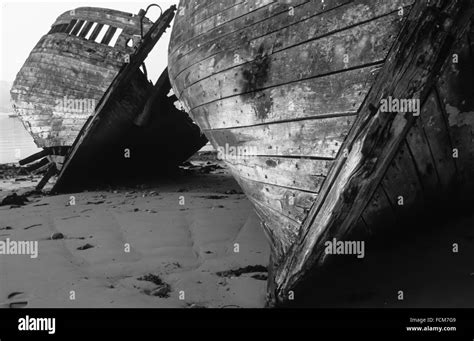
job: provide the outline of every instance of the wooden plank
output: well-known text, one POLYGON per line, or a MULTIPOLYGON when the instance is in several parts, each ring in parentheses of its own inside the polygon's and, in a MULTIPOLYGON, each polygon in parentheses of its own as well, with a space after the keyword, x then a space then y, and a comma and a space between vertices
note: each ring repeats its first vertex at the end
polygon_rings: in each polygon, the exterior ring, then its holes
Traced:
MULTIPOLYGON (((97 94, 104 93, 106 89, 105 84, 106 80, 110 77, 106 77, 95 84, 91 83, 91 87, 89 90, 84 81, 80 80, 70 83, 66 82, 52 83, 46 79, 46 73, 40 73, 37 77, 33 78, 29 77, 25 77, 21 79, 21 84, 15 85, 13 92, 17 97, 19 101, 23 99, 31 102, 35 100, 34 95, 39 98, 44 97, 54 98, 54 100, 59 99, 63 99, 66 95, 75 93, 77 95, 83 95, 68 99, 80 99, 84 98, 87 99, 91 96, 84 96, 87 94, 95 93, 97 94), (20 86, 25 88, 26 91, 16 91, 17 86, 21 90, 20 86), (29 88, 33 90, 33 92, 28 92, 29 88), (48 96, 56 93, 57 96, 48 96)), ((51 78, 55 78, 54 73, 51 78)), ((113 80, 112 76, 109 80, 113 80)))
MULTIPOLYGON (((50 117, 42 119, 36 119, 31 117, 27 115, 23 115, 22 119, 27 126, 28 130, 34 133, 40 133, 51 130, 59 131, 64 130, 75 129, 80 129, 81 126, 89 116, 85 115, 80 118, 73 119, 58 117, 60 118, 50 117)), ((67 117, 67 114, 63 115, 67 117)), ((58 145, 63 145, 62 143, 58 145)))
POLYGON ((239 183, 246 195, 258 201, 268 207, 300 224, 305 218, 314 201, 317 196, 316 194, 304 192, 297 190, 263 183, 245 178, 242 174, 232 172, 234 175, 239 178, 239 183))
POLYGON ((299 229, 299 225, 290 219, 269 208, 253 198, 251 196, 249 199, 255 207, 256 211, 260 218, 264 223, 272 242, 272 252, 275 252, 277 259, 282 259, 283 257, 288 251, 296 239, 299 229))
POLYGON ((57 174, 57 169, 55 165, 56 164, 51 164, 43 178, 41 180, 36 187, 37 192, 38 191, 41 191, 47 184, 50 179, 56 174, 57 174))
POLYGON ((101 42, 101 44, 103 44, 108 45, 117 30, 117 27, 110 26, 104 36, 101 42))
MULTIPOLYGON (((329 12, 324 3, 312 2, 296 7, 294 16, 290 16, 286 13, 279 15, 281 20, 275 22, 274 18, 268 22, 262 23, 259 32, 259 27, 248 28, 245 33, 246 43, 242 43, 242 34, 229 36, 214 44, 211 50, 208 43, 204 44, 188 55, 189 61, 179 60, 177 70, 183 63, 188 65, 183 71, 178 73, 174 80, 178 88, 185 88, 209 76, 251 61, 258 57, 261 50, 273 53, 320 38, 331 33, 351 27, 395 11, 399 12, 399 7, 404 7, 411 4, 414 0, 400 0, 394 1, 382 0, 372 1, 361 0, 340 6, 343 1, 331 2, 331 7, 337 7, 329 12), (279 29, 287 21, 296 21, 298 17, 300 21, 279 29), (304 21, 309 15, 309 11, 325 13, 318 15, 313 15, 304 21), (308 10, 309 6, 314 7, 308 10)), ((389 37, 387 43, 393 41, 396 37, 389 37)), ((403 13, 408 13, 409 9, 405 8, 403 13)))
POLYGON ((366 68, 358 69, 327 76, 284 85, 254 93, 247 96, 237 96, 210 103, 194 109, 191 114, 202 129, 217 129, 250 126, 265 123, 322 116, 328 117, 357 112, 368 92, 378 70, 374 65, 366 68))
MULTIPOLYGON (((187 27, 188 29, 184 35, 178 35, 176 44, 180 44, 181 41, 186 42, 190 40, 195 40, 200 36, 211 31, 219 35, 219 29, 222 25, 242 17, 248 17, 250 13, 254 12, 271 4, 276 3, 276 6, 282 6, 274 0, 255 0, 250 2, 242 2, 238 5, 230 7, 216 15, 211 16, 197 23, 189 25, 182 25, 177 28, 187 27)), ((287 4, 284 8, 288 8, 287 4)), ((224 0, 226 3, 228 0, 224 0)))
POLYGON ((24 166, 31 163, 43 158, 46 156, 50 155, 49 151, 46 149, 43 150, 28 157, 20 161, 19 160, 19 165, 22 166, 24 166))
MULTIPOLYGON (((95 89, 104 87, 104 85, 107 79, 112 78, 117 74, 119 68, 112 65, 108 68, 102 67, 94 67, 94 65, 87 64, 87 60, 82 62, 78 62, 74 69, 71 65, 75 57, 68 57, 66 58, 56 58, 51 61, 58 62, 56 66, 49 64, 41 65, 41 61, 32 60, 28 61, 28 65, 32 64, 19 72, 15 88, 23 85, 23 79, 41 82, 46 80, 46 74, 51 73, 56 79, 62 85, 71 87, 70 83, 75 84, 79 82, 86 82, 88 76, 90 76, 90 85, 95 89), (75 69, 78 74, 75 81, 72 73, 75 69)), ((88 91, 88 89, 83 89, 83 91, 88 91)))
POLYGON ((306 157, 325 158, 334 159, 339 151, 343 142, 355 119, 355 115, 346 117, 339 117, 280 123, 260 126, 232 129, 214 130, 204 131, 216 149, 221 148, 245 148, 250 155, 259 156, 283 156, 306 157))
POLYGON ((94 23, 90 21, 85 25, 81 31, 78 36, 82 38, 85 38, 88 33, 92 27, 94 23))
POLYGON ((399 30, 400 22, 398 13, 337 33, 333 35, 266 56, 267 51, 261 51, 261 55, 252 62, 223 72, 212 76, 193 85, 181 92, 178 97, 182 100, 187 107, 193 109, 201 105, 224 98, 249 93, 266 88, 281 85, 351 68, 362 67, 366 65, 383 61, 392 44, 387 37, 396 35, 399 30))
POLYGON ((420 175, 421 184, 426 197, 434 197, 439 189, 439 181, 436 167, 433 159, 431 150, 420 120, 416 120, 407 135, 407 142, 409 150, 414 160, 417 170, 420 175))
MULTIPOLYGON (((230 20, 210 31, 197 36, 189 33, 185 35, 193 37, 182 44, 178 42, 172 41, 172 50, 170 57, 177 66, 177 74, 173 73, 173 80, 178 73, 182 71, 181 64, 187 64, 193 60, 192 56, 197 59, 193 62, 200 62, 205 58, 198 58, 202 53, 211 53, 215 50, 220 50, 219 46, 224 42, 224 38, 234 41, 236 36, 240 36, 238 43, 242 43, 242 39, 247 39, 248 36, 257 33, 259 28, 258 24, 278 16, 280 25, 284 25, 290 21, 294 21, 294 16, 289 15, 290 4, 286 4, 281 2, 276 2, 269 6, 266 5, 253 11, 246 11, 245 4, 240 4, 234 7, 240 12, 240 17, 234 20, 230 20), (248 29, 253 27, 253 31, 248 29)), ((292 4, 293 8, 298 8, 301 4, 308 3, 308 0, 294 0, 292 4)), ((327 6, 331 8, 338 5, 342 1, 346 2, 349 0, 334 0, 335 4, 327 6)), ((175 26, 177 29, 185 27, 193 29, 192 25, 182 25, 175 26)), ((273 19, 272 23, 277 23, 273 19)), ((270 29, 268 27, 262 29, 270 29)))
MULTIPOLYGON (((32 53, 25 64, 25 71, 20 71, 21 73, 25 72, 27 75, 29 71, 34 71, 46 69, 47 70, 53 70, 59 66, 63 67, 66 74, 65 76, 72 76, 72 66, 71 64, 74 59, 74 56, 69 54, 68 55, 59 57, 51 52, 52 53, 32 53)), ((77 60, 77 65, 75 65, 75 69, 92 72, 101 73, 112 73, 119 69, 123 64, 123 60, 119 63, 114 61, 110 63, 100 63, 90 62, 86 57, 85 59, 77 60)), ((81 77, 80 73, 77 77, 81 77)))
MULTIPOLYGON (((88 76, 90 76, 90 82, 96 89, 98 86, 103 87, 104 79, 112 78, 116 75, 119 68, 112 65, 108 68, 100 66, 96 67, 92 64, 90 69, 89 69, 86 61, 77 64, 75 68, 70 67, 73 58, 67 57, 69 58, 55 58, 49 61, 57 62, 56 67, 49 63, 41 65, 41 61, 30 60, 27 67, 18 73, 19 77, 41 81, 46 81, 45 73, 53 73, 53 76, 61 83, 67 86, 69 82, 74 80, 72 72, 75 70, 78 74, 75 81, 86 81, 88 76)), ((87 89, 83 89, 83 91, 88 91, 87 89)))
POLYGON ((65 31, 65 33, 69 34, 72 30, 77 22, 77 19, 74 19, 70 21, 65 31))
POLYGON ((221 16, 231 9, 246 3, 246 1, 240 0, 225 0, 223 1, 214 1, 206 6, 198 9, 196 5, 192 8, 189 8, 187 4, 180 2, 176 20, 172 35, 173 47, 170 51, 172 53, 189 41, 191 39, 196 39, 200 33, 194 30, 194 26, 202 23, 213 18, 221 16))
MULTIPOLYGON (((71 61, 69 57, 64 59, 60 58, 56 59, 57 64, 50 62, 45 62, 43 65, 41 61, 33 60, 29 60, 27 66, 25 65, 24 69, 18 74, 27 76, 31 75, 34 76, 40 72, 46 71, 47 72, 51 71, 52 72, 56 71, 60 68, 63 73, 66 80, 72 79, 73 74, 73 70, 70 65, 71 61), (66 65, 69 61, 69 67, 66 65)), ((87 62, 85 63, 78 63, 75 69, 82 71, 78 75, 79 78, 85 78, 82 74, 83 72, 87 74, 91 72, 91 78, 94 79, 94 74, 113 75, 118 71, 119 67, 112 64, 112 65, 108 67, 104 66, 90 65, 90 70, 87 66, 87 62)))
POLYGON ((86 101, 93 106, 93 100, 99 100, 105 91, 100 89, 93 89, 88 92, 81 92, 79 86, 76 88, 64 88, 64 92, 60 92, 60 86, 51 87, 49 91, 44 88, 41 90, 34 87, 44 85, 45 87, 47 83, 36 83, 30 82, 32 90, 29 94, 22 90, 21 92, 15 91, 12 95, 12 100, 18 109, 23 106, 25 110, 33 110, 32 114, 34 115, 41 114, 33 112, 40 106, 45 105, 49 106, 49 112, 59 112, 64 110, 62 103, 66 101, 86 101))
MULTIPOLYGON (((47 130, 42 130, 43 126, 51 128, 54 130, 67 130, 75 127, 79 128, 90 115, 84 115, 73 118, 68 118, 66 113, 62 113, 56 117, 52 116, 49 114, 44 114, 40 119, 39 117, 26 114, 23 110, 19 109, 18 112, 21 116, 21 120, 25 123, 25 127, 31 132, 36 133, 34 132, 40 133, 47 130)), ((64 145, 62 142, 58 145, 64 145)))
POLYGON ((26 170, 29 172, 34 174, 37 173, 41 172, 48 169, 50 165, 50 161, 48 158, 44 158, 40 160, 40 161, 26 167, 26 170))
MULTIPOLYGON (((43 98, 45 99, 53 97, 57 99, 64 99, 64 95, 71 99, 80 98, 98 99, 102 96, 104 91, 100 89, 83 89, 83 90, 72 88, 65 87, 63 92, 58 91, 60 90, 52 89, 50 90, 46 89, 42 89, 34 88, 35 91, 30 93, 39 98, 45 97, 43 98)), ((16 85, 14 90, 12 90, 12 98, 14 97, 15 102, 20 102, 24 101, 26 103, 31 102, 27 96, 29 89, 25 82, 24 84, 20 85, 16 85)), ((24 110, 32 110, 25 106, 24 110)))
MULTIPOLYGON (((112 66, 114 63, 122 65, 126 54, 126 51, 114 51, 114 47, 106 45, 97 45, 97 43, 85 40, 70 42, 67 47, 53 46, 50 40, 47 45, 39 46, 33 50, 29 57, 30 58, 34 58, 33 56, 37 53, 40 57, 42 53, 53 56, 70 57, 78 56, 82 58, 75 59, 79 62, 81 60, 88 60, 93 65, 108 65, 110 62, 112 66), (88 44, 93 45, 89 48, 88 44), (101 46, 102 48, 97 48, 97 46, 101 46)), ((65 44, 69 43, 67 38, 60 43, 65 44)), ((75 40, 79 38, 74 38, 75 40)))
POLYGON ((90 37, 89 38, 90 41, 95 41, 95 40, 99 34, 104 25, 105 24, 102 24, 98 23, 95 28, 90 37))
POLYGON ((243 0, 229 0, 225 1, 205 0, 181 0, 179 3, 179 8, 176 20, 178 23, 184 20, 190 24, 195 24, 200 22, 210 17, 217 15, 225 10, 238 4, 244 2, 243 0))
MULTIPOLYGON (((35 76, 27 75, 23 73, 19 76, 17 83, 16 82, 12 91, 16 94, 21 95, 28 95, 28 91, 33 90, 39 94, 44 94, 50 91, 53 93, 64 94, 64 91, 60 91, 59 88, 62 87, 66 90, 76 91, 77 93, 98 92, 104 92, 104 87, 106 90, 106 81, 109 79, 113 79, 113 74, 107 75, 109 74, 104 75, 103 78, 99 79, 94 83, 94 79, 91 79, 91 88, 87 88, 87 84, 86 81, 79 78, 70 82, 61 75, 61 69, 57 69, 51 72, 52 81, 49 83, 51 87, 44 87, 48 82, 47 76, 48 72, 47 70, 40 70, 35 76)), ((64 95, 59 97, 64 98, 64 95)), ((84 98, 83 96, 78 98, 84 98)))
POLYGON ((68 26, 68 24, 57 24, 59 25, 54 25, 48 33, 48 34, 59 33, 64 33, 68 26))
MULTIPOLYGON (((80 91, 83 93, 90 91, 99 91, 103 92, 107 81, 113 79, 114 74, 110 73, 106 73, 100 79, 94 80, 95 77, 91 77, 90 83, 91 89, 87 88, 86 80, 78 77, 74 82, 71 78, 70 82, 66 77, 61 75, 62 70, 59 66, 56 70, 50 72, 51 74, 51 89, 59 93, 58 87, 69 88, 73 90, 80 91)), ((44 93, 50 90, 49 87, 44 87, 40 89, 36 88, 37 85, 49 84, 47 78, 48 70, 41 70, 34 75, 24 72, 18 75, 22 78, 15 86, 15 90, 22 87, 27 91, 31 88, 40 93, 44 93)), ((83 74, 86 75, 90 73, 84 70, 83 74)), ((17 91, 14 93, 22 93, 17 91)))
POLYGON ((70 34, 76 36, 79 32, 79 31, 82 27, 85 21, 86 20, 78 20, 76 24, 70 34))
POLYGON ((437 3, 430 6, 424 2, 417 2, 410 13, 408 21, 390 55, 363 107, 356 122, 343 147, 349 151, 348 156, 339 158, 330 173, 323 189, 304 224, 300 233, 300 238, 276 272, 275 278, 271 279, 270 287, 277 288, 270 294, 272 303, 285 302, 287 290, 293 288, 305 278, 309 269, 314 269, 319 265, 324 253, 324 242, 331 239, 344 237, 352 225, 357 222, 379 184, 401 143, 405 142, 405 137, 413 123, 413 115, 403 113, 389 114, 376 109, 375 105, 388 96, 407 99, 419 98, 423 104, 434 85, 442 65, 451 52, 453 42, 459 38, 474 12, 474 3, 462 0, 455 0, 448 3, 437 3))
POLYGON ((421 119, 423 123, 423 128, 427 137, 439 178, 440 184, 445 190, 450 188, 453 184, 456 178, 456 170, 453 155, 453 147, 450 140, 446 124, 439 106, 437 100, 435 93, 431 93, 421 111, 421 119))
POLYGON ((264 183, 316 193, 318 193, 332 164, 332 161, 310 159, 269 157, 246 157, 235 160, 229 159, 225 159, 227 166, 231 168, 234 173, 242 175, 250 179, 264 183))
POLYGON ((75 36, 49 35, 45 35, 40 40, 35 47, 32 52, 56 51, 64 53, 68 52, 82 55, 87 58, 95 60, 99 63, 105 63, 106 60, 116 60, 120 61, 124 55, 130 52, 130 47, 118 45, 114 47, 98 43, 90 39, 86 40, 75 36), (110 53, 115 52, 114 55, 110 53))

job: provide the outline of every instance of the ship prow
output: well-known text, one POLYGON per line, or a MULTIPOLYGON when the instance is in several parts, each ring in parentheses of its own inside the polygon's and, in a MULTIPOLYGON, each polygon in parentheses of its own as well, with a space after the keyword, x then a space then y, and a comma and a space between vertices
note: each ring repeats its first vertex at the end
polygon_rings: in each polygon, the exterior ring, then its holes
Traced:
POLYGON ((59 16, 49 31, 34 48, 18 75, 11 91, 15 111, 42 151, 19 162, 31 172, 46 172, 37 187, 40 191, 54 178, 52 192, 59 193, 75 191, 97 185, 105 185, 167 171, 183 162, 206 144, 207 140, 187 114, 175 106, 177 99, 172 93, 167 68, 154 85, 149 79, 145 65, 146 58, 169 27, 175 15, 176 5, 164 11, 154 24, 146 17, 147 11, 141 10, 137 15, 104 8, 82 7, 68 11, 59 16))
POLYGON ((304 296, 298 290, 332 258, 325 246, 332 241, 350 241, 393 229, 444 205, 456 205, 472 194, 474 167, 474 88, 472 23, 474 3, 467 1, 337 1, 327 2, 295 1, 284 3, 268 0, 233 4, 216 1, 207 6, 193 1, 181 2, 171 40, 169 64, 171 82, 176 93, 217 150, 222 150, 227 165, 253 204, 262 221, 272 248, 271 268, 268 286, 268 305, 282 305, 304 296))

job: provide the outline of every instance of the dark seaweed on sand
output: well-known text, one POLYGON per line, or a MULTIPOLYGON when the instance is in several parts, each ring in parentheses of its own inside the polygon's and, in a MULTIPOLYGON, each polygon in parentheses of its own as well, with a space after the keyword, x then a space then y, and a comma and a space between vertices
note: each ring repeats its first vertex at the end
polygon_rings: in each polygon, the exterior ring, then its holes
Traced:
POLYGON ((171 288, 169 284, 164 282, 159 276, 151 274, 149 274, 142 277, 138 278, 138 281, 143 281, 150 282, 156 285, 158 287, 153 290, 147 290, 144 292, 148 295, 154 296, 162 298, 168 298, 171 291, 171 288))
POLYGON ((244 274, 255 273, 264 273, 268 272, 267 268, 265 266, 259 265, 255 265, 257 266, 249 266, 242 268, 215 273, 220 277, 239 277, 244 274))

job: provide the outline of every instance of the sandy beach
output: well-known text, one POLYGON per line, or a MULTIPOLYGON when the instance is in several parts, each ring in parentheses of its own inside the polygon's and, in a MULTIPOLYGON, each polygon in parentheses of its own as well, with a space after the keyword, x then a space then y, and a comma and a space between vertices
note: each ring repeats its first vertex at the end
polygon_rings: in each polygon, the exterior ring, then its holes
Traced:
MULTIPOLYGON (((0 183, 0 200, 14 193, 29 200, 22 205, 13 204, 0 207, 0 241, 38 241, 38 259, 27 256, 0 256, 0 307, 60 308, 261 308, 265 306, 267 270, 270 250, 259 221, 250 203, 228 171, 222 165, 199 157, 179 170, 179 175, 158 181, 136 182, 117 188, 86 191, 76 194, 51 196, 32 191, 40 176, 28 176, 11 167, 7 168, 0 183)), ((321 273, 308 290, 309 296, 297 301, 298 306, 331 308, 338 307, 361 308, 449 308, 474 307, 474 237, 472 231, 474 217, 468 214, 456 216, 452 220, 428 227, 418 227, 407 234, 397 234, 374 241, 367 241, 365 259, 342 257, 321 273), (458 244, 458 252, 453 252, 453 244, 458 244), (403 300, 399 300, 399 292, 403 290, 403 300)))
MULTIPOLYGON (((54 308, 189 308, 200 307, 215 308, 232 307, 255 308, 264 307, 269 249, 258 218, 245 196, 227 171, 211 166, 210 173, 206 163, 180 170, 182 174, 174 179, 167 179, 160 183, 132 185, 112 190, 89 191, 70 195, 49 196, 31 193, 27 197, 29 201, 25 206, 7 205, 0 208, 0 240, 38 241, 38 259, 33 259, 26 255, 0 256, 0 307, 54 308)), ((0 200, 15 191, 20 194, 30 191, 37 178, 26 178, 20 181, 13 178, 1 180, 0 200)))

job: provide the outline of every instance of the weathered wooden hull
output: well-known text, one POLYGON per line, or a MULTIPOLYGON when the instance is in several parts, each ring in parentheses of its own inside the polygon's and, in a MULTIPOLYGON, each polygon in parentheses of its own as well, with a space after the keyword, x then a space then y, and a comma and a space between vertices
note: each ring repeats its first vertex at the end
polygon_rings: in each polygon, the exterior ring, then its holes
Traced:
POLYGON ((272 246, 272 269, 269 278, 269 300, 275 303, 287 302, 293 291, 330 258, 325 252, 325 242, 335 239, 345 240, 355 235, 366 235, 395 219, 400 221, 415 209, 434 202, 472 184, 474 167, 472 42, 469 21, 473 9, 469 1, 423 3, 419 1, 272 1, 217 1, 203 3, 192 1, 181 1, 172 36, 169 54, 170 78, 176 94, 216 148, 243 151, 241 157, 227 158, 226 162, 261 217, 272 246), (381 112, 381 102, 388 97, 419 100, 420 116, 413 115, 413 111, 381 112), (459 61, 453 65, 451 56, 457 52, 459 61))
MULTIPOLYGON (((140 34, 139 18, 128 13, 99 8, 81 7, 65 13, 58 17, 48 34, 44 35, 33 49, 17 76, 11 91, 13 105, 15 111, 40 148, 64 146, 71 146, 85 123, 108 88, 126 61, 126 56, 133 52, 133 46, 128 46, 126 42, 140 34)), ((144 19, 144 29, 148 30, 151 24, 150 20, 144 19)))
POLYGON ((141 125, 138 120, 153 90, 151 86, 138 96, 135 88, 140 84, 139 78, 144 78, 144 74, 138 73, 124 86, 116 90, 114 98, 107 101, 100 112, 88 121, 81 132, 71 150, 52 190, 53 193, 62 193, 73 192, 83 188, 101 184, 111 184, 140 178, 145 179, 153 175, 164 174, 189 158, 208 142, 198 127, 189 117, 186 113, 176 108, 173 99, 167 96, 171 88, 166 70, 161 77, 164 81, 153 100, 150 109, 150 117, 141 125))
POLYGON ((176 97, 168 95, 171 89, 167 69, 154 86, 147 78, 146 71, 141 70, 146 58, 173 20, 176 7, 174 6, 164 12, 154 24, 143 16, 147 13, 142 10, 138 16, 106 9, 80 8, 64 14, 58 18, 51 30, 37 45, 21 70, 11 92, 16 110, 39 146, 45 150, 19 162, 24 165, 43 159, 27 168, 32 171, 47 170, 45 177, 38 185, 38 189, 42 188, 52 176, 59 174, 52 191, 57 193, 76 191, 88 186, 111 183, 115 180, 125 180, 167 170, 184 161, 206 144, 207 140, 185 112, 177 109, 174 104, 176 97), (93 100, 93 106, 78 113, 74 110, 74 100, 93 100), (59 109, 57 103, 62 101, 62 105, 59 109), (41 79, 41 86, 36 82, 41 79), (72 100, 70 107, 68 98, 72 100))
POLYGON ((155 84, 150 83, 140 69, 149 53, 169 26, 173 18, 176 7, 170 7, 148 31, 133 54, 129 55, 128 63, 124 65, 101 99, 94 113, 82 128, 73 145, 60 172, 52 192, 71 192, 84 187, 96 184, 112 183, 116 180, 123 181, 137 176, 142 177, 159 172, 165 172, 186 160, 206 144, 207 140, 198 127, 185 112, 178 110, 175 106, 176 96, 170 96, 171 86, 166 69, 155 84))

